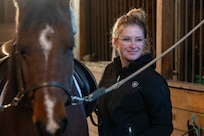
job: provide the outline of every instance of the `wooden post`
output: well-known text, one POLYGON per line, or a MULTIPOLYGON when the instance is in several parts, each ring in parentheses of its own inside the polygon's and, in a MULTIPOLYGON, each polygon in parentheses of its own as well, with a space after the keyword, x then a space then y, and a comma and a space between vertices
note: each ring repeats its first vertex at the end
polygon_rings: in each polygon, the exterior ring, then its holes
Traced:
MULTIPOLYGON (((162 0, 157 0, 157 1, 156 4, 157 2, 156 8, 157 6, 156 10, 157 8, 156 13, 156 56, 159 56, 162 52, 162 0)), ((160 59, 158 62, 157 60, 156 67, 156 71, 161 74, 161 64, 162 66, 161 61, 160 59)))
MULTIPOLYGON (((173 45, 173 6, 173 1, 171 0, 157 0, 157 10, 156 17, 157 15, 156 26, 156 45, 156 56, 158 56, 163 52, 173 45)), ((163 75, 166 79, 170 79, 172 76, 172 69, 171 69, 173 64, 172 63, 172 52, 171 52, 168 54, 159 61, 158 60, 156 70, 163 75)))

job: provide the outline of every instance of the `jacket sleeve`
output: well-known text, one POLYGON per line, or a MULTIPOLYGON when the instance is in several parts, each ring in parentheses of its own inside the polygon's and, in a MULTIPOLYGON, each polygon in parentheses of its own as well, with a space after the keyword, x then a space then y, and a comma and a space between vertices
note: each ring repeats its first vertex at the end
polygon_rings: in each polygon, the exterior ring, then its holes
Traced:
POLYGON ((101 98, 98 105, 98 109, 99 113, 101 116, 100 115, 101 119, 100 120, 102 121, 100 125, 98 127, 98 132, 99 136, 109 136, 109 127, 108 118, 106 114, 105 115, 104 103, 103 98, 101 98))
MULTIPOLYGON (((106 96, 107 94, 99 98, 98 103, 98 109, 99 113, 101 116, 102 123, 98 126, 98 130, 99 136, 107 136, 111 135, 109 133, 109 125, 108 121, 109 123, 108 116, 106 110, 106 106, 105 102, 106 96)), ((110 63, 105 69, 105 70, 99 83, 99 88, 102 87, 106 87, 106 88, 110 86, 111 85, 113 84, 110 81, 110 76, 111 78, 110 74, 112 74, 111 71, 112 71, 111 68, 112 70, 110 63), (108 77, 108 81, 107 79, 108 77)))
POLYGON ((172 119, 172 107, 170 99, 170 92, 165 80, 162 80, 162 82, 156 83, 154 81, 154 85, 146 87, 147 88, 141 91, 149 114, 149 118, 151 123, 151 128, 149 129, 143 134, 140 136, 170 136, 173 130, 172 119))

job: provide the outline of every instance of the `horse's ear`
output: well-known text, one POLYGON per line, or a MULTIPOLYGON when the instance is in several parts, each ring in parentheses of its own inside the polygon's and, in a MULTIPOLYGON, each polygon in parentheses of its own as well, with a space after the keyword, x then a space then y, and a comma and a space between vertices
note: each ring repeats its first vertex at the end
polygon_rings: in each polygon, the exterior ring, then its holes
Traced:
POLYGON ((21 11, 23 9, 27 6, 25 5, 29 5, 27 4, 32 0, 13 0, 14 5, 16 6, 16 4, 21 11))
POLYGON ((24 4, 25 0, 13 0, 13 2, 16 8, 20 9, 21 7, 22 9, 22 5, 24 8, 25 4, 25 2, 24 4))
POLYGON ((15 21, 16 23, 16 32, 17 32, 19 24, 20 18, 20 12, 26 5, 25 1, 27 0, 13 0, 13 3, 16 9, 15 21))

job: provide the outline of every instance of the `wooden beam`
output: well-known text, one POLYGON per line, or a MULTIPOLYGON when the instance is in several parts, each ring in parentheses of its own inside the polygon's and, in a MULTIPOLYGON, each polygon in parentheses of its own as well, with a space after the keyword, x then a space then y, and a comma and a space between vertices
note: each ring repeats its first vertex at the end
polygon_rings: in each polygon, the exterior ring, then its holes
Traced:
MULTIPOLYGON (((157 56, 161 55, 162 51, 162 0, 157 0, 156 4, 157 2, 156 8, 157 6, 156 11, 156 56, 157 56)), ((161 60, 160 60, 156 62, 156 71, 161 74, 161 60)))
MULTIPOLYGON (((166 50, 171 46, 173 45, 173 11, 172 13, 173 5, 173 1, 171 0, 157 0, 157 11, 156 15, 157 17, 156 24, 157 29, 156 27, 156 56, 158 56, 166 50)), ((166 79, 170 79, 172 76, 172 71, 171 66, 173 65, 172 62, 172 52, 171 52, 165 56, 159 61, 155 64, 157 64, 156 69, 159 73, 163 75, 166 79)))

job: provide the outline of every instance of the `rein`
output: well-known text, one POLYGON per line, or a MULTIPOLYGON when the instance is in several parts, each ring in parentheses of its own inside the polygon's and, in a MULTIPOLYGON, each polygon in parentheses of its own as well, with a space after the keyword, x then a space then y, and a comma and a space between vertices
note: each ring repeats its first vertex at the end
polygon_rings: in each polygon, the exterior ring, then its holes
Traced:
POLYGON ((202 25, 204 24, 204 19, 190 31, 183 37, 177 42, 165 51, 159 56, 154 59, 138 70, 136 71, 135 72, 124 79, 118 82, 107 88, 103 87, 100 88, 95 91, 87 96, 86 96, 82 98, 76 97, 76 96, 72 98, 73 100, 78 101, 78 103, 82 103, 83 101, 88 102, 89 102, 93 101, 102 96, 116 89, 117 89, 129 80, 131 79, 143 71, 150 66, 163 57, 172 50, 176 47, 188 37, 202 25))

